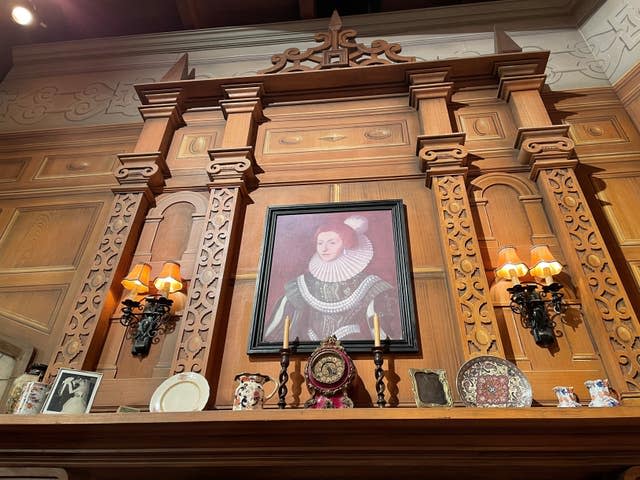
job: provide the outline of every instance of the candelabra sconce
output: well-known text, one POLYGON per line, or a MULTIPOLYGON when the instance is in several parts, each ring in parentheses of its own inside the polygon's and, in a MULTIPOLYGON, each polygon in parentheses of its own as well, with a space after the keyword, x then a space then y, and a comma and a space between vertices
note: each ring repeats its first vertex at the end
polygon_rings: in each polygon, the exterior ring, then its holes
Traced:
POLYGON ((152 267, 146 263, 136 264, 121 284, 130 291, 129 297, 123 301, 122 316, 119 322, 127 328, 127 336, 132 339, 132 355, 144 357, 148 354, 152 343, 158 342, 158 332, 165 332, 174 326, 176 320, 170 313, 173 300, 168 298, 170 293, 174 293, 182 289, 182 283, 178 262, 166 262, 163 266, 161 273, 153 283, 159 293, 152 295, 148 295, 143 299, 144 303, 134 298, 149 291, 148 283, 152 267))
POLYGON ((542 347, 550 347, 555 342, 554 325, 549 315, 550 310, 556 314, 561 314, 567 309, 563 299, 564 294, 560 292, 562 285, 551 278, 562 270, 562 265, 554 258, 546 245, 538 245, 531 248, 531 264, 533 265, 530 269, 519 257, 514 247, 508 246, 502 248, 499 252, 498 268, 495 273, 497 277, 511 280, 514 285, 506 290, 511 294, 510 303, 511 310, 519 316, 524 327, 530 329, 536 344, 542 347), (535 282, 520 283, 519 278, 525 276, 528 272, 534 277, 544 279, 544 284, 535 282))

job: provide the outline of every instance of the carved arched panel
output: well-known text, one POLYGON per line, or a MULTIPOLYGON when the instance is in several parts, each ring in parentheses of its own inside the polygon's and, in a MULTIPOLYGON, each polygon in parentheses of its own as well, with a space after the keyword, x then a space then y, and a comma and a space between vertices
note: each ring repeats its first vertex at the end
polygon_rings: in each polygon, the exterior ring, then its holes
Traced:
MULTIPOLYGON (((522 260, 529 265, 531 245, 547 244, 557 259, 564 264, 564 256, 552 231, 537 186, 527 178, 513 174, 493 173, 484 175, 472 181, 473 206, 479 239, 483 247, 484 262, 490 286, 491 296, 500 330, 506 357, 525 371, 533 386, 536 401, 553 404, 555 400, 552 388, 555 384, 575 385, 581 391, 583 381, 590 375, 596 375, 602 372, 602 366, 590 337, 573 281, 566 269, 555 278, 563 284, 569 308, 565 315, 554 318, 556 342, 551 348, 542 348, 536 345, 529 329, 523 326, 520 317, 511 311, 507 288, 512 286, 511 280, 495 280, 494 271, 497 266, 498 250, 505 245, 515 246, 522 260)), ((534 281, 526 276, 522 281, 534 281)))
MULTIPOLYGON (((195 254, 204 223, 208 199, 206 193, 188 192, 176 192, 160 195, 157 199, 156 206, 148 212, 131 265, 142 262, 147 262, 152 266, 151 281, 158 275, 165 261, 172 260, 180 263, 184 286, 183 291, 170 295, 174 302, 173 310, 178 317, 183 308, 187 291, 193 272, 195 254)), ((120 307, 114 313, 98 368, 108 378, 127 379, 166 378, 169 374, 173 353, 177 339, 176 330, 160 336, 158 344, 153 344, 148 356, 143 359, 130 355, 131 341, 125 337, 126 329, 119 323, 120 307)), ((129 293, 124 291, 121 300, 129 293)))

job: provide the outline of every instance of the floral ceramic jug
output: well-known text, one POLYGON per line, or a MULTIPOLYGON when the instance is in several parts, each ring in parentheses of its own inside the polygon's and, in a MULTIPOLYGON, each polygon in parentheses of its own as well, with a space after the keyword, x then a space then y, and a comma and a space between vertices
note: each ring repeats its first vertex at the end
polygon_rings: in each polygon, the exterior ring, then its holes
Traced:
POLYGON ((558 399, 558 407, 563 408, 574 408, 582 406, 577 401, 575 395, 573 391, 573 387, 563 386, 556 386, 552 389, 556 395, 558 399))
POLYGON ((235 376, 235 381, 239 382, 234 394, 233 410, 249 410, 262 409, 264 401, 270 399, 276 392, 279 386, 278 382, 272 379, 268 376, 257 373, 241 373, 235 376), (275 383, 275 387, 272 392, 267 395, 265 394, 264 385, 270 381, 275 383))
POLYGON ((585 385, 588 389, 592 399, 588 407, 611 407, 620 406, 620 401, 610 394, 609 387, 607 379, 597 379, 595 380, 589 380, 585 381, 585 385))

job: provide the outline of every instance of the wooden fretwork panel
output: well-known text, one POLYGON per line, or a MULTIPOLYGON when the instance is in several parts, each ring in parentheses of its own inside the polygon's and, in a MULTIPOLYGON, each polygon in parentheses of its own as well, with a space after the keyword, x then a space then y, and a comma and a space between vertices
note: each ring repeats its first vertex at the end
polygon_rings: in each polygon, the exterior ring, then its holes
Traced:
MULTIPOLYGON (((189 192, 180 192, 158 196, 156 207, 150 210, 147 215, 131 265, 141 262, 148 262, 152 268, 151 281, 158 275, 165 261, 172 260, 180 262, 184 287, 183 291, 171 294, 170 298, 174 301, 173 311, 179 317, 184 306, 185 297, 194 267, 194 258, 202 228, 207 199, 204 194, 189 192)), ((144 358, 134 357, 131 353, 131 340, 125 337, 125 328, 118 322, 121 312, 119 306, 112 316, 105 343, 98 365, 98 370, 104 374, 106 380, 101 387, 94 405, 99 409, 113 409, 119 405, 118 391, 125 388, 130 396, 129 404, 141 407, 147 406, 154 388, 164 379, 170 375, 171 364, 177 339, 177 329, 158 336, 158 343, 153 343, 148 355, 144 358)), ((130 292, 124 291, 122 299, 130 292)))
MULTIPOLYGON (((553 318, 556 342, 551 348, 542 348, 536 345, 529 329, 523 326, 520 317, 510 310, 508 288, 513 284, 509 281, 495 279, 493 272, 497 266, 497 253, 502 246, 509 245, 515 246, 522 260, 530 266, 529 252, 532 245, 542 243, 547 244, 560 262, 565 263, 557 241, 551 231, 542 204, 542 199, 533 183, 520 176, 504 174, 489 174, 474 180, 476 216, 484 228, 477 230, 486 249, 485 263, 491 283, 491 293, 507 358, 517 364, 527 375, 532 384, 535 402, 552 405, 557 401, 552 388, 556 385, 572 385, 582 400, 590 398, 583 384, 586 379, 599 378, 605 373, 591 339, 588 323, 575 292, 575 284, 566 269, 555 278, 565 286, 564 291, 569 307, 565 315, 553 318)), ((526 276, 521 281, 535 281, 532 277, 526 276)))

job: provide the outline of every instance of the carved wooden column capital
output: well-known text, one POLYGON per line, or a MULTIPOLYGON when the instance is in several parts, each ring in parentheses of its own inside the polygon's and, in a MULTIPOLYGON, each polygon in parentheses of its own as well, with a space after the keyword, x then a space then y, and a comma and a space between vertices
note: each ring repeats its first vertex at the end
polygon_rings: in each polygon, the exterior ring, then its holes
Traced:
POLYGON ((209 150, 210 162, 207 168, 207 173, 211 181, 210 188, 225 187, 241 187, 245 193, 257 187, 258 181, 255 175, 259 168, 256 163, 253 152, 253 147, 245 146, 225 149, 221 148, 209 150))
POLYGON ((551 168, 563 166, 574 166, 578 163, 575 157, 575 143, 568 137, 569 125, 551 125, 546 127, 530 128, 520 128, 516 137, 514 148, 519 149, 518 158, 519 163, 531 166, 531 178, 535 181, 541 168, 551 168))
POLYGON ((417 137, 417 154, 421 162, 421 171, 427 172, 426 181, 426 185, 430 187, 434 177, 446 175, 462 175, 465 179, 468 170, 466 163, 468 152, 464 146, 466 135, 465 133, 454 133, 445 135, 421 135, 417 137))
POLYGON ((164 156, 161 152, 156 152, 152 153, 126 153, 117 155, 121 163, 116 169, 114 174, 120 186, 113 189, 116 193, 124 191, 145 191, 147 186, 155 194, 160 193, 165 184, 164 179, 170 177, 170 172, 164 156))

